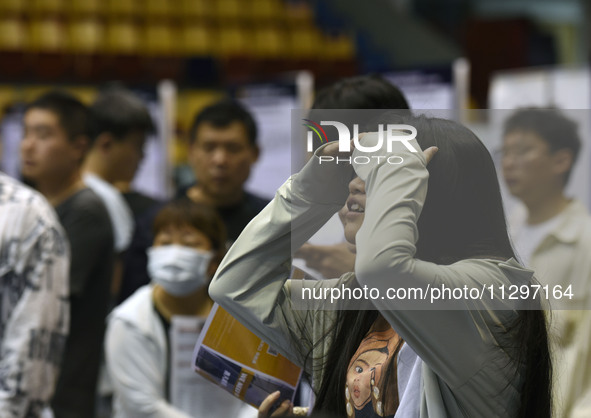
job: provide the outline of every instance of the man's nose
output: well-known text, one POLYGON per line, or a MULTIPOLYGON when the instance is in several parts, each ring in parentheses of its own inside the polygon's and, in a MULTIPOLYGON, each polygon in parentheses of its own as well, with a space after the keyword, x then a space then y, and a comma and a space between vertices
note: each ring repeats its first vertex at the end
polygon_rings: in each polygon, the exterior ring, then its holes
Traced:
POLYGON ((515 167, 516 163, 516 157, 512 154, 507 154, 502 156, 501 161, 501 167, 503 171, 506 171, 511 169, 515 167))
POLYGON ((213 152, 212 159, 214 163, 218 165, 222 165, 226 163, 228 159, 228 155, 227 151, 222 148, 218 148, 213 152))
POLYGON ((32 148, 33 142, 29 136, 27 135, 23 137, 21 141, 20 146, 21 151, 24 151, 29 150, 32 148))

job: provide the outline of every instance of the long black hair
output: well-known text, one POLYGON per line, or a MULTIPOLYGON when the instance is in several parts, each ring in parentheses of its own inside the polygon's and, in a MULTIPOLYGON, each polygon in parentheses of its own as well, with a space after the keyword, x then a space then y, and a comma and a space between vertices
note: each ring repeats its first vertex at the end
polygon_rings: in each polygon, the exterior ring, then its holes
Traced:
MULTIPOLYGON (((422 149, 437 145, 439 151, 427 167, 429 173, 428 192, 418 223, 419 238, 416 244, 417 251, 415 257, 422 260, 447 265, 467 258, 491 258, 506 260, 515 256, 508 235, 497 176, 491 156, 483 144, 470 130, 452 121, 425 117, 402 116, 390 114, 386 118, 389 123, 400 123, 412 125, 418 130, 417 141, 422 149)), ((551 383, 552 369, 548 343, 547 326, 544 312, 540 310, 524 310, 518 312, 514 324, 506 324, 509 342, 503 347, 514 362, 516 373, 522 373, 521 402, 517 417, 551 417, 551 383)), ((320 386, 317 390, 315 410, 342 416, 346 415, 344 398, 347 368, 352 357, 378 316, 379 311, 338 311, 334 326, 327 337, 332 339, 332 344, 322 365, 323 372, 320 386)), ((395 377, 395 361, 390 360, 385 376, 395 377)))

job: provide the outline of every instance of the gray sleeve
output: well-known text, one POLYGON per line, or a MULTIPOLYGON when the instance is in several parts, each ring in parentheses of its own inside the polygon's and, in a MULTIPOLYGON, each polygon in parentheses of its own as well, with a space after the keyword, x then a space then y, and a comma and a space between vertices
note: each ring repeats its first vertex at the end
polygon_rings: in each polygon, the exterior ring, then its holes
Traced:
POLYGON ((245 229, 224 258, 209 288, 211 297, 253 332, 294 362, 302 365, 302 359, 299 354, 310 350, 312 327, 329 327, 329 318, 309 311, 292 309, 290 296, 291 290, 290 282, 286 282, 290 274, 292 253, 324 224, 345 202, 348 191, 347 187, 352 175, 352 168, 348 165, 321 167, 317 157, 313 157, 300 173, 289 179, 278 191, 274 199, 245 229), (299 348, 294 348, 293 333, 298 340, 299 348))
MULTIPOLYGON (((379 289, 381 295, 387 295, 388 289, 413 288, 427 289, 444 284, 452 288, 468 286, 475 286, 480 289, 483 284, 506 283, 506 278, 498 264, 491 260, 464 260, 451 265, 439 265, 414 258, 418 236, 417 222, 423 206, 427 192, 428 175, 425 157, 414 140, 418 153, 411 153, 401 147, 392 151, 404 157, 404 163, 397 165, 384 163, 355 167, 365 182, 367 197, 364 223, 356 235, 357 251, 355 272, 360 285, 379 289)), ((507 319, 500 316, 511 316, 514 312, 509 310, 504 314, 492 312, 487 302, 460 300, 452 309, 436 311, 431 309, 426 302, 414 301, 414 307, 403 301, 386 297, 371 300, 375 307, 427 365, 452 388, 460 386, 486 365, 486 358, 491 355, 494 342, 493 328, 507 319)))

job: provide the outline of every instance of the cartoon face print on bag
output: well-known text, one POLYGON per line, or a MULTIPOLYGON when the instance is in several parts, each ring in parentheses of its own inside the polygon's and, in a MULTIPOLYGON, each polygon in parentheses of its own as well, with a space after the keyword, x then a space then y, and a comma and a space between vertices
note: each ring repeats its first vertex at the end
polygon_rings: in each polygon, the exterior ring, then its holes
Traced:
MULTIPOLYGON (((346 409, 348 417, 367 417, 390 416, 394 414, 396 407, 389 404, 384 406, 382 393, 385 380, 385 372, 387 371, 389 362, 395 351, 400 337, 388 325, 386 329, 377 330, 372 328, 360 345, 349 365, 345 391, 346 409)), ((391 388, 396 389, 396 375, 389 377, 387 384, 391 388)))

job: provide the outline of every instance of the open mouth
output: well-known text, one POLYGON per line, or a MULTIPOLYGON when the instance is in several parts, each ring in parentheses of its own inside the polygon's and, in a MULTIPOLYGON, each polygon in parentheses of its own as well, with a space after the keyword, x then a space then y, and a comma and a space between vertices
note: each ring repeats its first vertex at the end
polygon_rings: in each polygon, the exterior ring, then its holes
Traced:
POLYGON ((348 202, 347 207, 350 212, 363 213, 365 212, 365 208, 360 205, 359 203, 355 202, 348 202))

